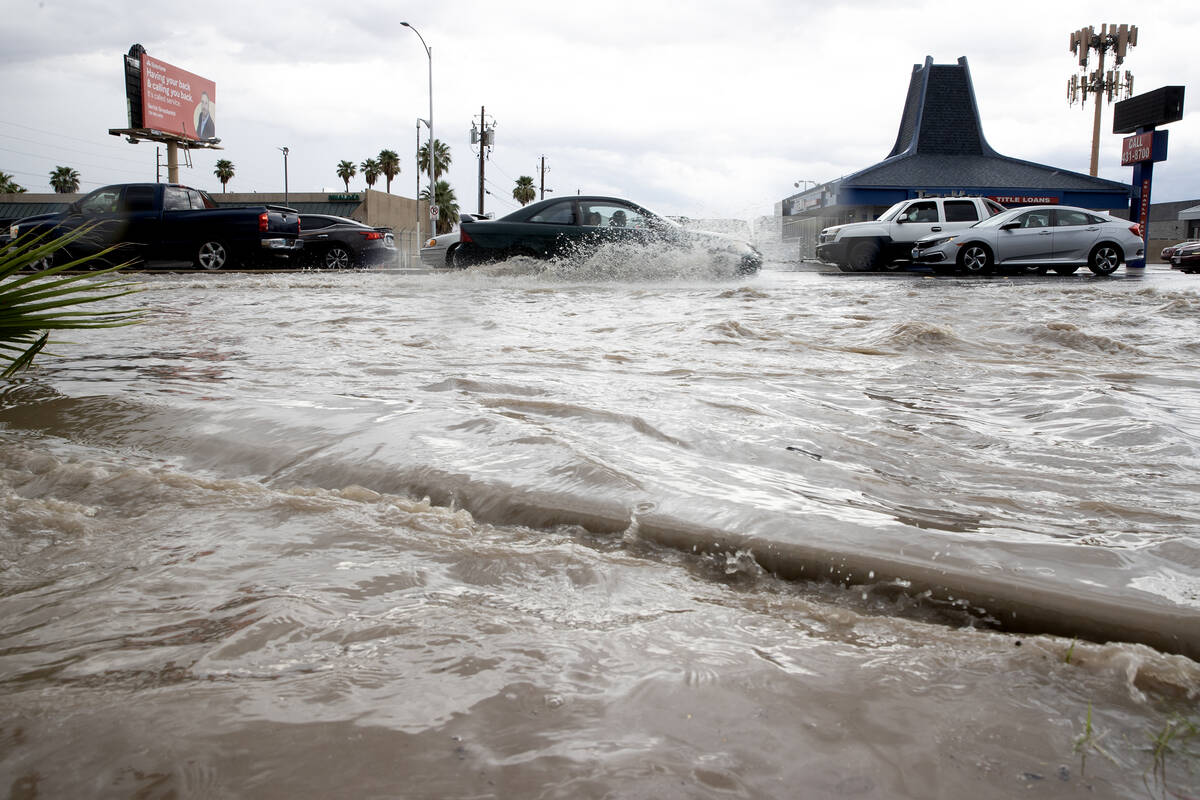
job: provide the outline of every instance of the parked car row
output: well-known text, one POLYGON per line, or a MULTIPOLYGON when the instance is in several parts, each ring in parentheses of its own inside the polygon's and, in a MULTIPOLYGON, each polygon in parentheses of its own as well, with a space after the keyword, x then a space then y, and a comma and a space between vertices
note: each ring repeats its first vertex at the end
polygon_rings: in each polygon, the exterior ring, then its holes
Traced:
POLYGON ((1066 276, 1085 266, 1098 275, 1109 275, 1127 261, 1145 258, 1142 226, 1103 213, 1075 206, 1041 205, 1007 209, 985 197, 957 197, 919 198, 898 202, 876 220, 832 226, 821 231, 817 251, 818 258, 847 272, 925 265, 940 273, 983 274, 1002 270, 1034 274, 1052 271, 1066 276))
POLYGON ((77 231, 80 235, 50 256, 40 259, 35 267, 45 268, 87 257, 98 257, 102 251, 115 248, 96 263, 132 261, 147 268, 191 268, 217 270, 248 266, 311 267, 337 269, 374 266, 391 262, 396 256, 392 230, 371 227, 351 219, 328 215, 302 214, 289 207, 272 205, 238 207, 220 206, 205 192, 176 184, 143 183, 106 186, 89 193, 60 212, 24 218, 10 223, 6 242, 42 237, 46 241, 77 231))

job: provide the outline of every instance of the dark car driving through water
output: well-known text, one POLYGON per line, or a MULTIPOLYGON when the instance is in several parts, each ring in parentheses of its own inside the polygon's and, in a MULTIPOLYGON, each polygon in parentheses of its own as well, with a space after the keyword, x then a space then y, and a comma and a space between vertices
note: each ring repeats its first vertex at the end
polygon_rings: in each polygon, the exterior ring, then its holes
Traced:
POLYGON ((680 250, 696 247, 720 257, 732 258, 737 272, 744 274, 757 272, 762 265, 762 255, 747 242, 718 234, 690 230, 627 200, 601 196, 574 196, 545 200, 531 204, 494 221, 463 222, 460 227, 460 241, 452 256, 453 266, 461 268, 523 256, 543 259, 590 254, 606 244, 632 243, 649 248, 680 250))

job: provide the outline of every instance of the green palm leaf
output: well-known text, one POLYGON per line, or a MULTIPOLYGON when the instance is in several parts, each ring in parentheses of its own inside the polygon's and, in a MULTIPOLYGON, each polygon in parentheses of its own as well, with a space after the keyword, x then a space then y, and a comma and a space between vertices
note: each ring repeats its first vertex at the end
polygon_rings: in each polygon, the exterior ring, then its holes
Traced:
POLYGON ((121 263, 86 273, 67 273, 103 258, 117 248, 110 248, 93 256, 65 260, 41 271, 33 271, 34 265, 63 251, 66 246, 89 233, 89 228, 82 228, 52 239, 46 234, 22 237, 0 252, 0 363, 8 362, 0 377, 7 378, 28 367, 49 342, 49 330, 106 328, 137 324, 146 313, 146 309, 102 310, 80 310, 81 306, 108 301, 141 291, 137 285, 110 276, 131 262, 121 263))

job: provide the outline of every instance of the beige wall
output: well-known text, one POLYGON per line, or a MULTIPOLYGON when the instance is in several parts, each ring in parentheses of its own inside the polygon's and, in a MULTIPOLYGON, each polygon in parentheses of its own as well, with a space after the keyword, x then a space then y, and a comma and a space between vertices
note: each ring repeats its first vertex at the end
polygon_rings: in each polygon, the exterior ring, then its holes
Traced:
MULTIPOLYGON (((387 226, 397 232, 414 230, 418 212, 423 215, 427 213, 425 204, 414 199, 369 189, 350 193, 360 195, 364 201, 348 216, 363 223, 376 227, 387 226)), ((331 194, 341 193, 322 192, 318 193, 289 192, 285 203, 284 193, 230 193, 212 195, 219 203, 267 204, 327 203, 331 194)))

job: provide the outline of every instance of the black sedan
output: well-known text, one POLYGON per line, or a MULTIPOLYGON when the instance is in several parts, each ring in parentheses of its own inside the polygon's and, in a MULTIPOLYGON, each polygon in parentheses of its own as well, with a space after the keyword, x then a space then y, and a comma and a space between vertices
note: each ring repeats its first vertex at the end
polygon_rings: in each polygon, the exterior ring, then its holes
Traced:
POLYGON ((314 214, 300 214, 300 237, 304 243, 302 261, 306 266, 333 269, 361 268, 394 263, 397 256, 391 229, 371 227, 355 220, 338 216, 314 214))
POLYGON ((756 273, 762 264, 762 255, 748 243, 731 237, 690 230, 629 201, 617 198, 596 196, 572 196, 533 203, 494 221, 461 223, 459 244, 452 257, 453 265, 459 268, 521 256, 537 258, 569 257, 590 252, 608 243, 633 243, 650 248, 671 249, 698 247, 710 252, 715 256, 735 259, 737 272, 756 273))

